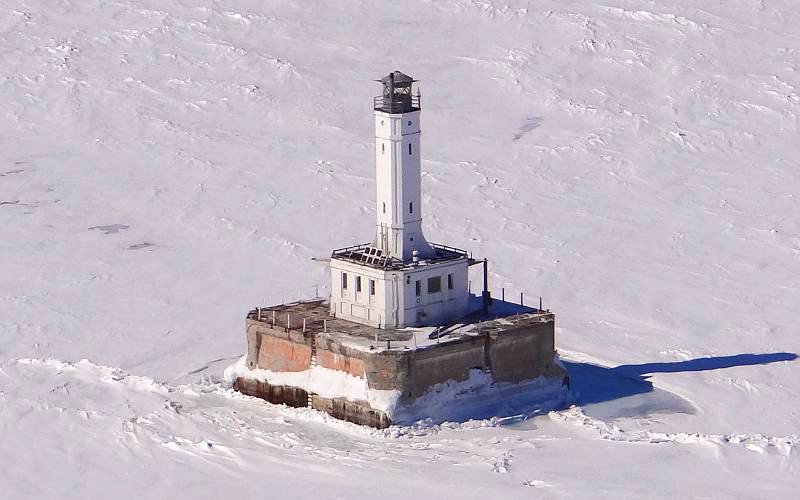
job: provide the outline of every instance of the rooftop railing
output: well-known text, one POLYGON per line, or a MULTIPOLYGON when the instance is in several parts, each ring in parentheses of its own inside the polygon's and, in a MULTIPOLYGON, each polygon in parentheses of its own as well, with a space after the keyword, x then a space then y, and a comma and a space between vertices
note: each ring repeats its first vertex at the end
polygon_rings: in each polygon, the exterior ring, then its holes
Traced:
POLYGON ((464 256, 469 256, 468 252, 464 250, 458 248, 440 244, 434 243, 429 243, 437 252, 438 255, 441 252, 445 252, 458 254, 464 256))
POLYGON ((376 96, 374 99, 374 109, 377 111, 381 111, 394 114, 397 113, 403 113, 420 110, 421 108, 421 95, 401 94, 400 95, 390 96, 376 96))
MULTIPOLYGON (((332 253, 332 257, 341 259, 382 269, 401 269, 419 264, 416 262, 405 262, 400 259, 391 257, 383 254, 381 250, 374 247, 369 243, 365 243, 335 250, 332 253)), ((468 252, 457 248, 439 244, 429 243, 434 250, 434 255, 431 257, 420 257, 420 259, 429 263, 433 263, 465 257, 469 258, 468 252)))

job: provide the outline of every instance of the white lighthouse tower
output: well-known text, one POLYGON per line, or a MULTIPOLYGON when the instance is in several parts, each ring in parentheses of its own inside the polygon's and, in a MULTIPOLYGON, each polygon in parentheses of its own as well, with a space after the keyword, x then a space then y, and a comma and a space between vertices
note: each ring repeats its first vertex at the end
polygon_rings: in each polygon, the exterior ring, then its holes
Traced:
POLYGON ((373 242, 333 251, 331 262, 331 313, 338 317, 382 328, 398 328, 406 326, 437 325, 466 315, 468 303, 468 267, 471 263, 466 251, 427 242, 422 231, 420 93, 414 91, 414 79, 397 70, 379 80, 383 87, 382 94, 374 98, 376 188, 376 234, 373 242))
POLYGON ((376 227, 373 241, 333 251, 330 259, 331 293, 328 303, 322 297, 249 310, 245 321, 248 354, 226 370, 225 376, 240 392, 272 402, 315 409, 344 420, 380 428, 410 424, 426 418, 433 422, 488 417, 483 412, 502 409, 510 415, 531 411, 531 402, 543 397, 549 406, 570 381, 555 354, 555 315, 548 311, 523 306, 521 293, 519 306, 502 300, 493 305, 487 284, 488 259, 474 260, 466 251, 428 241, 423 237, 421 195, 421 98, 412 78, 396 70, 380 80, 383 87, 381 95, 374 98, 376 206, 376 227), (482 301, 471 309, 468 270, 472 264, 483 264, 482 301), (440 383, 456 389, 439 394, 440 383), (485 376, 473 378, 474 370, 482 370, 485 376))
POLYGON ((405 260, 412 258, 415 250, 418 257, 428 255, 432 252, 422 233, 420 123, 420 95, 412 95, 413 79, 396 70, 379 81, 383 84, 383 94, 375 98, 375 155, 377 195, 376 200, 377 225, 376 246, 386 255, 405 260))

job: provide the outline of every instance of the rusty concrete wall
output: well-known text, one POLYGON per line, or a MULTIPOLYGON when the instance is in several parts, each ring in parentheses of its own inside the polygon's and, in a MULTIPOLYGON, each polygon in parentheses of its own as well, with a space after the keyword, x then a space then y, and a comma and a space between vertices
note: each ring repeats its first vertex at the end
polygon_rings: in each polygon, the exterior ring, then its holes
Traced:
POLYGON ((408 383, 403 393, 404 398, 415 398, 421 396, 433 385, 451 380, 458 381, 468 380, 470 369, 476 368, 486 370, 485 347, 486 337, 471 337, 459 341, 443 343, 414 352, 411 356, 410 362, 408 383))
POLYGON ((248 344, 247 366, 253 368, 259 368, 274 371, 302 371, 310 368, 311 356, 311 349, 310 340, 299 332, 292 331, 288 332, 281 328, 273 328, 267 324, 251 320, 247 320, 246 328, 248 344))
POLYGON ((249 369, 254 369, 258 367, 258 360, 261 347, 261 336, 258 325, 251 322, 252 321, 247 321, 246 328, 246 333, 248 348, 246 362, 249 369))
MULTIPOLYGON (((343 398, 325 398, 311 392, 311 408, 322 411, 336 418, 362 425, 383 429, 391 426, 391 420, 384 412, 373 409, 366 401, 349 401, 343 398)), ((234 383, 234 389, 244 394, 259 398, 274 404, 284 404, 294 407, 308 407, 309 393, 305 390, 297 387, 280 385, 271 385, 267 382, 262 382, 250 379, 237 378, 234 383)))
POLYGON ((261 344, 258 360, 258 366, 263 369, 274 371, 294 372, 308 370, 311 365, 311 350, 310 346, 304 343, 298 343, 292 340, 278 338, 268 335, 262 335, 261 344))
POLYGON ((335 369, 341 369, 349 366, 349 369, 344 369, 341 371, 347 371, 356 376, 364 377, 365 368, 365 352, 355 348, 349 347, 331 339, 327 334, 318 334, 315 338, 316 347, 319 360, 323 366, 335 369))
POLYGON ((365 362, 366 367, 365 369, 369 387, 380 390, 397 390, 404 391, 407 384, 408 375, 410 370, 409 357, 410 351, 385 351, 387 352, 366 353, 365 362))
POLYGON ((544 322, 531 324, 519 329, 503 331, 500 335, 490 337, 487 345, 489 362, 491 367, 493 379, 499 382, 508 382, 515 383, 545 375, 550 375, 554 365, 553 359, 555 354, 554 337, 554 322, 544 322))
POLYGON ((337 341, 332 339, 328 334, 316 334, 316 345, 319 350, 326 350, 338 354, 360 359, 364 359, 366 354, 370 354, 362 350, 344 345, 337 341))
POLYGON ((399 389, 405 386, 408 373, 408 361, 409 353, 405 351, 379 351, 371 352, 345 346, 326 335, 318 335, 316 339, 318 358, 323 366, 345 371, 355 376, 367 378, 369 387, 380 390, 392 390, 399 389), (322 361, 325 356, 327 361, 322 361))
POLYGON ((274 371, 302 371, 310 368, 311 358, 311 341, 316 342, 318 365, 327 368, 342 371, 357 377, 365 377, 367 369, 366 357, 363 351, 346 346, 331 340, 327 335, 310 336, 294 330, 288 332, 282 327, 272 328, 269 324, 248 320, 247 325, 248 354, 247 367, 258 368, 274 371))
MULTIPOLYGON (((370 387, 381 390, 400 390, 405 398, 414 398, 424 393, 430 386, 450 380, 461 381, 468 379, 470 369, 490 370, 494 379, 503 382, 516 382, 541 376, 558 376, 562 371, 553 363, 555 322, 530 323, 518 329, 509 329, 496 334, 465 338, 457 341, 444 342, 414 351, 365 351, 345 346, 326 335, 318 335, 316 339, 318 364, 326 368, 342 371, 358 377, 367 377, 370 387)), ((310 368, 312 338, 295 331, 288 332, 249 320, 247 332, 248 342, 248 367, 253 361, 260 368, 276 371, 300 371, 310 368)))
POLYGON ((271 385, 268 383, 250 379, 237 378, 233 386, 235 390, 244 394, 260 398, 274 404, 284 404, 294 407, 306 407, 308 403, 308 394, 306 390, 297 387, 276 385, 271 385))
POLYGON ((357 377, 365 378, 365 363, 363 359, 337 353, 327 350, 317 349, 317 364, 323 367, 344 372, 357 377))
POLYGON ((312 408, 326 413, 336 418, 347 421, 380 429, 388 428, 391 424, 391 421, 385 413, 371 408, 368 402, 364 401, 358 401, 354 402, 343 398, 324 398, 317 395, 312 395, 312 408))
MULTIPOLYGON (((543 375, 551 377, 565 376, 565 372, 554 363, 555 347, 555 322, 530 323, 519 328, 427 346, 419 350, 366 351, 343 345, 327 335, 321 334, 314 338, 295 331, 289 331, 248 320, 248 367, 253 359, 259 368, 277 371, 301 371, 310 368, 312 339, 316 344, 317 361, 320 366, 367 378, 369 387, 380 390, 400 390, 404 404, 409 402, 425 393, 433 385, 451 380, 462 381, 468 379, 471 368, 490 371, 495 381, 513 383, 543 375)), ((341 403, 320 403, 328 413, 340 415, 352 414, 350 419, 369 420, 374 417, 359 414, 364 408, 351 409, 341 403)))
POLYGON ((555 350, 555 322, 531 323, 515 330, 505 330, 497 334, 472 337, 431 346, 410 353, 404 358, 389 358, 367 364, 375 366, 381 365, 385 375, 380 379, 385 388, 399 389, 405 402, 421 396, 432 386, 449 380, 460 381, 468 379, 471 368, 490 371, 494 381, 515 383, 544 375, 548 377, 562 377, 566 375, 563 369, 554 362, 555 350))

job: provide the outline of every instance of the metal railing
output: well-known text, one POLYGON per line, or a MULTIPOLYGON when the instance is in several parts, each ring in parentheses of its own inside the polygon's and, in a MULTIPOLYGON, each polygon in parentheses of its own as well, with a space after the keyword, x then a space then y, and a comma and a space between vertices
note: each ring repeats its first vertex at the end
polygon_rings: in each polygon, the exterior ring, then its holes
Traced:
POLYGON ((355 263, 367 265, 384 269, 400 268, 403 264, 401 260, 392 258, 383 254, 381 250, 375 248, 369 243, 365 243, 357 245, 334 250, 331 256, 355 263))
MULTIPOLYGON (((375 248, 369 243, 361 244, 334 250, 331 257, 349 261, 354 263, 367 265, 383 269, 389 269, 394 270, 416 265, 416 262, 404 262, 403 260, 384 255, 379 250, 378 253, 369 252, 375 248)), ((465 257, 469 257, 468 252, 454 247, 433 243, 429 243, 434 250, 434 256, 424 259, 429 262, 438 262, 465 257)))
POLYGON ((316 284, 308 286, 271 292, 265 296, 264 303, 267 306, 275 306, 290 303, 308 301, 318 299, 327 299, 329 295, 329 286, 326 284, 316 284))
POLYGON ((334 255, 342 253, 346 253, 359 250, 363 250, 370 247, 372 243, 364 243, 351 246, 333 250, 334 255))
POLYGON ((374 97, 374 110, 390 113, 403 113, 413 111, 421 110, 421 95, 417 94, 415 95, 404 95, 392 97, 383 95, 374 97))
POLYGON ((428 243, 436 250, 440 250, 446 252, 457 254, 464 256, 469 256, 468 252, 464 250, 446 245, 434 243, 428 243))
POLYGON ((309 317, 297 311, 293 312, 289 311, 280 311, 270 308, 263 308, 257 307, 248 312, 247 319, 253 320, 271 325, 274 328, 278 328, 285 329, 286 332, 295 331, 312 335, 319 333, 328 333, 328 318, 309 317))

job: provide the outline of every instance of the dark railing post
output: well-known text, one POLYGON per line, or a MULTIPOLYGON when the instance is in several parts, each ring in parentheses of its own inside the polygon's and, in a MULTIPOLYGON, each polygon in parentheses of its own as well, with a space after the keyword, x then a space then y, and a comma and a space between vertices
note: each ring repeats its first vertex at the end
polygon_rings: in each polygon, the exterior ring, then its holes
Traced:
POLYGON ((489 305, 490 301, 488 287, 488 259, 484 257, 483 262, 483 294, 482 292, 483 300, 483 313, 488 314, 489 305))

